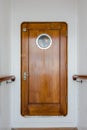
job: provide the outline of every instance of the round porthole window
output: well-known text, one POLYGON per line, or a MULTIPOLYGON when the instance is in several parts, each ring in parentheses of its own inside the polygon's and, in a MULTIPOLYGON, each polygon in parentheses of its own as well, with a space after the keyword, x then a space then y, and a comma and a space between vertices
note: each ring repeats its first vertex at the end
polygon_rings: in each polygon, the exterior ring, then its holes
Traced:
POLYGON ((51 46, 52 42, 52 41, 51 37, 47 34, 41 34, 37 37, 36 42, 37 46, 41 49, 47 49, 51 46))

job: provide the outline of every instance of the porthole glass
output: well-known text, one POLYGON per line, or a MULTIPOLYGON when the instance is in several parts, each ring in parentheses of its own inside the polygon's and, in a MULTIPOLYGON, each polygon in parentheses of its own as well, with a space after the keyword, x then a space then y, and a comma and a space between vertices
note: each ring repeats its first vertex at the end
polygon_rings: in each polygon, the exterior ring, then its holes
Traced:
POLYGON ((41 49, 47 49, 51 46, 52 42, 52 41, 51 37, 47 34, 41 34, 37 37, 36 42, 37 46, 41 49))

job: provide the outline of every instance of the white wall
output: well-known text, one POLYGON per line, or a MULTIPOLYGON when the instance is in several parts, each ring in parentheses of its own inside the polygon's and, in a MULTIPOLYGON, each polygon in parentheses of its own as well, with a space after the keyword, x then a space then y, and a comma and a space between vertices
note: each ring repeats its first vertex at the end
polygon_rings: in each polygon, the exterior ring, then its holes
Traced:
MULTIPOLYGON (((0 75, 3 74, 5 75, 10 73, 10 58, 11 60, 10 55, 10 42, 11 44, 10 39, 10 13, 11 11, 10 8, 11 10, 10 5, 10 0, 0 0, 0 75)), ((10 86, 5 84, 6 83, 2 83, 0 86, 0 130, 7 130, 7 129, 9 130, 10 128, 9 129, 10 125, 10 86)))
MULTIPOLYGON (((79 36, 78 40, 79 38, 78 45, 78 72, 79 74, 83 74, 87 75, 87 14, 86 16, 87 8, 87 0, 78 0, 78 10, 79 8, 78 17, 79 15, 78 20, 79 24, 78 28, 79 36)), ((78 97, 79 101, 78 108, 78 124, 80 129, 83 130, 87 130, 87 82, 83 82, 82 84, 77 87, 79 87, 78 90, 79 90, 78 97)))
POLYGON ((13 0, 12 9, 12 17, 13 15, 12 22, 12 29, 11 36, 12 40, 11 45, 11 65, 12 63, 11 69, 11 73, 15 74, 16 76, 16 81, 12 88, 11 89, 11 115, 12 113, 11 120, 11 126, 14 127, 73 127, 77 125, 77 89, 73 80, 72 79, 72 75, 76 73, 76 69, 77 51, 76 52, 77 46, 77 23, 76 4, 76 0, 31 0, 13 0), (68 115, 65 117, 57 117, 59 116, 53 117, 30 117, 26 118, 21 116, 20 111, 20 26, 23 21, 64 21, 68 23, 68 101, 68 115))

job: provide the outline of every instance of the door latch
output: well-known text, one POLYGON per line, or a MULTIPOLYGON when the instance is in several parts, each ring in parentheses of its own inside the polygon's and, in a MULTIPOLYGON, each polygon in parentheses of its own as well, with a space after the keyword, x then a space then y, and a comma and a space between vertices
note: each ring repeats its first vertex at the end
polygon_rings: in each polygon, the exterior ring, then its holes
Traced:
POLYGON ((29 75, 29 73, 25 72, 24 71, 23 78, 25 81, 29 75))

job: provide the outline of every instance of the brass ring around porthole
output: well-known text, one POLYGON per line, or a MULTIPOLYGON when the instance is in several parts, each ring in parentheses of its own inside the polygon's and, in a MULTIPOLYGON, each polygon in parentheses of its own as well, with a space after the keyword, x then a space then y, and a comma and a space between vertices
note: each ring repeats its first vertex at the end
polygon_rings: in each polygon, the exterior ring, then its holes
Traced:
POLYGON ((36 39, 36 45, 41 49, 48 49, 52 44, 52 38, 47 34, 40 34, 36 39))

